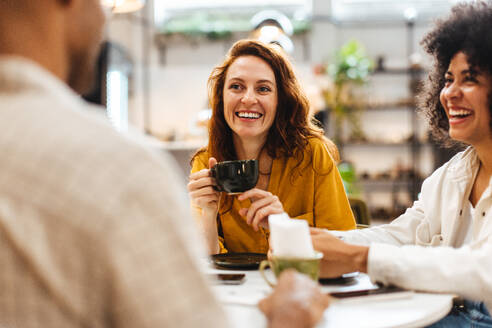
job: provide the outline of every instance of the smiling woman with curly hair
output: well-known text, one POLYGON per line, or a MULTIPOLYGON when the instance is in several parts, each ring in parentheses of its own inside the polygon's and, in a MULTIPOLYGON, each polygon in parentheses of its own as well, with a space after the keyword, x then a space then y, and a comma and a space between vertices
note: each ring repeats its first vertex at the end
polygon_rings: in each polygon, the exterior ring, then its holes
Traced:
POLYGON ((459 295, 462 299, 461 305, 432 327, 492 327, 492 319, 489 312, 492 308, 492 102, 492 2, 477 2, 454 6, 451 15, 446 19, 438 21, 434 29, 427 34, 421 43, 434 60, 434 65, 420 99, 421 110, 426 116, 434 134, 444 144, 460 143, 468 146, 466 150, 456 155, 424 181, 419 198, 405 213, 389 224, 362 230, 336 233, 343 241, 329 232, 317 229, 311 231, 314 248, 324 253, 321 276, 331 277, 354 271, 368 272, 371 280, 415 290, 459 295))
MULTIPOLYGON (((438 21, 434 30, 426 35, 421 43, 426 51, 435 59, 423 92, 419 98, 421 112, 427 118, 433 137, 447 147, 463 141, 450 138, 449 133, 449 121, 445 110, 439 99, 442 90, 446 82, 445 74, 452 59, 458 52, 464 53, 470 66, 492 76, 492 20, 490 16, 490 2, 479 2, 475 5, 459 5, 453 8, 451 16, 446 20, 438 21)), ((489 94, 489 108, 492 115, 492 90, 489 94)))

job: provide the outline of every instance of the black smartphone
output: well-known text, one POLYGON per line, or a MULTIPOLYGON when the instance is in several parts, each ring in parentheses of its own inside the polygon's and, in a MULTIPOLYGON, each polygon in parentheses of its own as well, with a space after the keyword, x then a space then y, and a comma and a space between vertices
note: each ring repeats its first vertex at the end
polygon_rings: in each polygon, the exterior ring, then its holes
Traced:
POLYGON ((245 279, 245 274, 241 274, 237 273, 239 274, 212 274, 212 279, 221 284, 234 285, 238 285, 244 283, 245 279))
POLYGON ((397 297, 398 298, 402 298, 412 296, 413 292, 402 288, 389 285, 391 286, 379 286, 378 288, 372 289, 359 290, 343 292, 336 292, 330 293, 331 296, 340 299, 359 297, 370 296, 379 296, 376 298, 380 299, 397 297))

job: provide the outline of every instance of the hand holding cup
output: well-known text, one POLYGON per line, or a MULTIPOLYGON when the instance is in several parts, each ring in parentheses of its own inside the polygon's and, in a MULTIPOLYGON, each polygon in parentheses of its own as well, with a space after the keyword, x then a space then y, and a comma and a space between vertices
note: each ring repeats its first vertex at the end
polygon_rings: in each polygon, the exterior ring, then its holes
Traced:
MULTIPOLYGON (((220 194, 217 190, 213 189, 217 184, 215 180, 212 176, 210 169, 203 169, 199 171, 191 174, 189 178, 189 182, 187 186, 188 191, 193 204, 199 207, 206 212, 217 213, 220 194)), ((216 159, 212 156, 209 160, 209 167, 214 167, 217 163, 216 159)))

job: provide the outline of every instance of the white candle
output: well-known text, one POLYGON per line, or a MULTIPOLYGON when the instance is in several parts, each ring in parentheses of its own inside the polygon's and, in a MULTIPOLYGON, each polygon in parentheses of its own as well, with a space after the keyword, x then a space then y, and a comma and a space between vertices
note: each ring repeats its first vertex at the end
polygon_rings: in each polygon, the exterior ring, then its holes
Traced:
POLYGON ((274 256, 302 258, 310 258, 314 257, 314 253, 308 223, 304 220, 291 219, 286 213, 269 215, 270 241, 274 256))

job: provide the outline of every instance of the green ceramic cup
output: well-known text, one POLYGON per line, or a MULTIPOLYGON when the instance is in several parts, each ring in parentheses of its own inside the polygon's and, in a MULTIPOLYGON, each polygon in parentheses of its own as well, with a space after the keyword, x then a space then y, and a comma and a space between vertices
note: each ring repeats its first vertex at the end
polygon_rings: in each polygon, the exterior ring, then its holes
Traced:
POLYGON ((265 281, 273 288, 276 283, 269 280, 265 274, 265 270, 269 267, 271 268, 274 274, 277 279, 283 271, 287 269, 292 268, 301 273, 305 274, 315 281, 318 281, 319 270, 320 266, 320 261, 324 255, 320 252, 315 252, 314 257, 308 258, 302 258, 282 257, 274 256, 269 260, 265 260, 260 263, 259 269, 262 276, 265 281))

